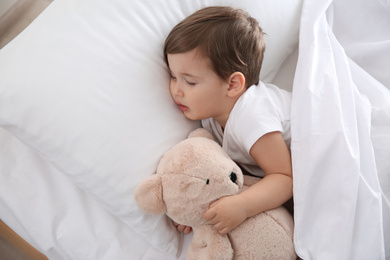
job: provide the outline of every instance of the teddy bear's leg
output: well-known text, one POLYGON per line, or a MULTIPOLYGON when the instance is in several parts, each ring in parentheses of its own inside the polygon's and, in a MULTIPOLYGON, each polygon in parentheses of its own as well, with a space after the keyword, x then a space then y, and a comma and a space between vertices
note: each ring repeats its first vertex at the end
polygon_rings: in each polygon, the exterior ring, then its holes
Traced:
POLYGON ((291 216, 285 208, 281 207, 272 210, 266 211, 248 219, 238 227, 229 233, 231 243, 234 250, 235 260, 247 259, 266 260, 272 259, 295 260, 297 257, 294 249, 293 236, 293 221, 291 216))
POLYGON ((206 225, 208 226, 194 227, 194 236, 191 244, 187 253, 186 260, 201 260, 205 259, 210 260, 229 260, 233 259, 233 250, 229 238, 225 235, 220 235, 212 226, 206 225))

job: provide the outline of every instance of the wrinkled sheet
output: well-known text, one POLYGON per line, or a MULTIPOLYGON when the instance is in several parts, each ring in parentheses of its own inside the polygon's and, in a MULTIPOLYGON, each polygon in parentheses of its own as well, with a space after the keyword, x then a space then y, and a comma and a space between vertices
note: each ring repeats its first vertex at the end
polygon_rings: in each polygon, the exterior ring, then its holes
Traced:
POLYGON ((389 221, 390 147, 390 72, 390 2, 380 1, 349 0, 321 1, 307 0, 304 4, 301 20, 299 54, 293 89, 292 116, 292 148, 294 180, 295 222, 295 243, 297 252, 302 259, 390 259, 389 221))
MULTIPOLYGON (((109 260, 118 259, 142 259, 146 260, 161 259, 185 259, 186 248, 181 255, 176 256, 157 250, 117 217, 108 212, 95 198, 83 191, 71 182, 67 176, 58 171, 47 163, 34 151, 4 130, 0 128, 0 218, 25 240, 49 258, 54 260, 71 259, 90 260, 105 259, 109 260)), ((187 248, 192 236, 186 236, 183 240, 183 247, 187 248)))

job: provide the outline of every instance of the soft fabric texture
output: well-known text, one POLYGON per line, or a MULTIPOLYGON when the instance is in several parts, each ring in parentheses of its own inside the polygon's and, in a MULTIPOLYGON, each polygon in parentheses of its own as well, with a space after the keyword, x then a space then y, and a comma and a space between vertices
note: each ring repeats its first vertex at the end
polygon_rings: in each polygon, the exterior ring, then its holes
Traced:
MULTIPOLYGON (((167 260, 184 260, 188 245, 191 241, 191 236, 186 236, 181 240, 183 249, 181 254, 173 255, 152 246, 128 225, 103 207, 101 203, 88 193, 79 188, 66 176, 40 157, 38 153, 21 142, 4 129, 0 127, 0 212, 1 220, 14 230, 21 237, 51 260, 119 260, 123 259, 148 260, 160 259, 167 260)), ((167 236, 161 236, 162 241, 167 236)), ((173 226, 169 222, 169 227, 173 226)))
POLYGON ((96 198, 113 214, 119 217, 153 245, 174 255, 178 252, 181 239, 163 217, 151 217, 141 212, 134 203, 128 203, 137 183, 153 173, 163 152, 184 138, 193 129, 200 126, 199 122, 188 122, 171 100, 168 89, 169 76, 163 60, 162 48, 165 38, 174 25, 187 16, 204 6, 221 4, 241 7, 249 11, 262 25, 266 33, 267 49, 261 77, 266 81, 272 81, 283 62, 296 46, 298 41, 299 19, 302 1, 275 2, 271 1, 228 1, 206 0, 191 1, 171 0, 167 1, 89 0, 56 0, 20 35, 0 51, 0 125, 39 153, 43 158, 84 190, 96 198))
POLYGON ((290 146, 291 139, 290 124, 291 102, 291 93, 279 88, 274 85, 260 82, 258 86, 251 86, 237 101, 230 114, 224 130, 222 128, 217 121, 212 118, 202 120, 202 126, 213 134, 215 138, 232 159, 250 173, 256 176, 264 177, 264 173, 250 154, 250 149, 259 138, 268 133, 277 131, 281 133, 288 147, 290 146))
POLYGON ((292 218, 285 208, 281 207, 261 213, 249 218, 236 228, 225 235, 220 235, 215 228, 207 223, 203 216, 212 202, 224 196, 234 195, 240 192, 244 183, 244 177, 239 167, 228 155, 212 138, 209 132, 204 129, 197 129, 191 134, 189 139, 183 140, 165 153, 158 166, 156 174, 147 178, 139 184, 135 192, 135 198, 140 208, 150 214, 167 214, 171 219, 180 224, 192 227, 194 235, 186 257, 187 260, 192 259, 265 259, 296 259, 293 242, 293 223, 292 218))
POLYGON ((294 202, 295 240, 297 253, 301 258, 321 260, 336 259, 345 260, 390 259, 390 206, 389 202, 390 154, 390 83, 388 79, 390 63, 390 5, 384 1, 347 0, 339 1, 323 0, 325 1, 305 1, 302 14, 298 60, 294 83, 291 126, 292 141, 291 145, 294 179, 294 202), (383 59, 378 56, 377 51, 381 52, 383 59), (357 66, 362 61, 363 67, 357 66), (345 43, 346 50, 341 43, 345 43), (373 70, 377 73, 369 74, 373 70))
MULTIPOLYGON (((390 89, 390 26, 390 3, 386 0, 356 0, 330 1, 307 0, 301 18, 300 50, 296 48, 280 69, 272 84, 291 90, 294 77, 292 108, 292 150, 294 173, 295 220, 295 247, 302 259, 332 259, 345 260, 390 259, 390 89), (339 76, 351 76, 353 82, 339 81, 339 76), (361 106, 362 99, 355 96, 360 96, 370 101, 361 106), (344 94, 352 88, 355 95, 344 94), (320 84, 322 78, 326 78, 326 83, 320 84), (330 113, 343 116, 332 117, 330 113)), ((20 123, 20 130, 26 130, 22 140, 41 138, 49 146, 52 139, 68 144, 67 134, 55 136, 48 131, 48 127, 56 127, 61 116, 35 131, 36 136, 26 137, 36 125, 47 121, 44 116, 20 116, 13 107, 47 111, 41 108, 42 99, 51 99, 54 108, 58 101, 41 89, 13 104, 4 97, 5 90, 18 96, 22 92, 51 80, 53 86, 62 81, 74 81, 68 86, 82 90, 85 85, 78 79, 87 73, 92 78, 108 77, 110 86, 115 86, 124 74, 123 70, 106 70, 101 74, 93 72, 94 62, 103 56, 112 63, 119 55, 112 55, 117 45, 125 46, 121 23, 135 24, 133 31, 143 33, 130 35, 125 39, 134 47, 142 43, 148 51, 151 44, 162 45, 162 40, 152 28, 171 26, 191 12, 196 5, 212 1, 143 0, 139 1, 70 1, 55 0, 53 4, 16 39, 0 51, 0 123, 5 126, 4 116, 20 123), (94 53, 93 59, 86 59, 85 52, 94 50, 99 42, 86 40, 87 35, 93 35, 113 46, 94 53), (103 19, 99 26, 87 25, 84 19, 92 20, 103 19), (53 67, 47 62, 50 56, 54 57, 53 67), (134 9, 121 8, 125 2, 134 9), (30 118, 31 123, 21 123, 30 118)), ((168 240, 172 224, 165 224, 165 217, 152 217, 164 221, 156 225, 149 221, 144 222, 151 229, 146 232, 132 231, 130 226, 103 207, 102 200, 75 186, 74 178, 43 158, 38 149, 31 149, 2 129, 0 135, 0 218, 15 231, 51 259, 100 259, 183 259, 187 246, 183 244, 183 253, 176 256, 178 242, 188 242, 192 235, 168 240)), ((263 4, 276 7, 267 9, 263 19, 267 24, 267 40, 273 39, 272 28, 276 28, 284 40, 277 43, 275 51, 285 52, 297 38, 298 13, 296 1, 249 1, 231 1, 235 5, 243 5, 252 13, 262 9, 263 4)), ((104 155, 109 159, 127 149, 142 150, 148 139, 142 132, 146 125, 154 127, 153 136, 165 141, 166 126, 176 134, 186 135, 182 128, 172 129, 167 125, 158 125, 157 116, 170 118, 176 109, 160 111, 153 121, 144 118, 138 106, 133 114, 137 121, 129 124, 127 134, 120 141, 131 139, 132 146, 114 146, 104 155)), ((127 167, 134 169, 156 163, 162 154, 153 148, 135 164, 134 158, 125 154, 127 167)), ((137 48, 127 61, 135 70, 144 54, 149 61, 152 53, 140 53, 137 48)), ((125 183, 129 178, 150 176, 153 166, 149 170, 137 172, 123 179, 124 186, 132 187, 136 182, 125 183)), ((271 49, 275 44, 269 41, 265 58, 273 59, 271 49)), ((117 174, 127 173, 128 169, 109 173, 115 178, 117 174)), ((111 125, 112 116, 105 117, 106 128, 111 125)), ((64 148, 52 151, 65 157, 64 148)), ((89 128, 84 130, 90 136, 97 134, 89 128)), ((128 204, 132 195, 130 191, 124 200, 128 204)), ((64 132, 71 133, 70 125, 65 125, 64 132)), ((69 118, 75 113, 68 104, 69 118)), ((147 80, 154 68, 151 61, 147 80)), ((97 169, 91 163, 90 174, 97 169)), ((162 99, 169 100, 169 96, 158 96, 162 99)), ((107 133, 104 140, 108 140, 112 137, 107 133)), ((177 143, 173 139, 166 146, 177 143)), ((135 76, 135 71, 125 70, 135 76)), ((96 80, 98 85, 107 83, 96 80)), ((84 98, 90 104, 93 99, 84 98)), ((138 102, 136 97, 129 102, 138 102)), ((159 103, 148 103, 152 107, 159 103)), ((165 28, 166 35, 171 28, 165 28)), ((139 77, 132 77, 135 83, 139 77)), ((80 106, 74 106, 78 113, 80 106)), ((80 144, 84 142, 80 135, 80 144)))

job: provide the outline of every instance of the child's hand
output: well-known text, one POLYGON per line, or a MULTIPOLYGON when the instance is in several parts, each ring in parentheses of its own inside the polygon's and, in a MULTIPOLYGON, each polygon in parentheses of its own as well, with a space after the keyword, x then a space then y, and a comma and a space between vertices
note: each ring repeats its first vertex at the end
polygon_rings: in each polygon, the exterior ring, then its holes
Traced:
POLYGON ((204 213, 203 218, 209 221, 208 223, 212 224, 220 234, 226 234, 238 226, 247 219, 247 215, 246 210, 243 206, 240 196, 236 195, 224 197, 216 201, 211 204, 209 210, 204 213))
POLYGON ((174 226, 176 227, 179 232, 183 232, 185 234, 189 234, 192 230, 193 229, 189 226, 181 225, 173 221, 172 221, 174 226))

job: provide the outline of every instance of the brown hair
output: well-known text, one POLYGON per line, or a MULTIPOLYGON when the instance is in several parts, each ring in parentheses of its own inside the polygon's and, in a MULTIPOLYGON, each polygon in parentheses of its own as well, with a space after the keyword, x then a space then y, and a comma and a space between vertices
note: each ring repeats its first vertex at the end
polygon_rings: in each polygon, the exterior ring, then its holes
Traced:
POLYGON ((185 53, 198 47, 200 54, 210 59, 214 70, 222 79, 226 80, 233 73, 237 71, 244 74, 246 81, 246 86, 257 85, 259 81, 259 77, 265 49, 264 34, 256 19, 252 18, 245 10, 222 6, 211 6, 199 10, 186 18, 174 27, 169 34, 164 45, 164 54, 165 62, 169 67, 167 54, 185 53))

